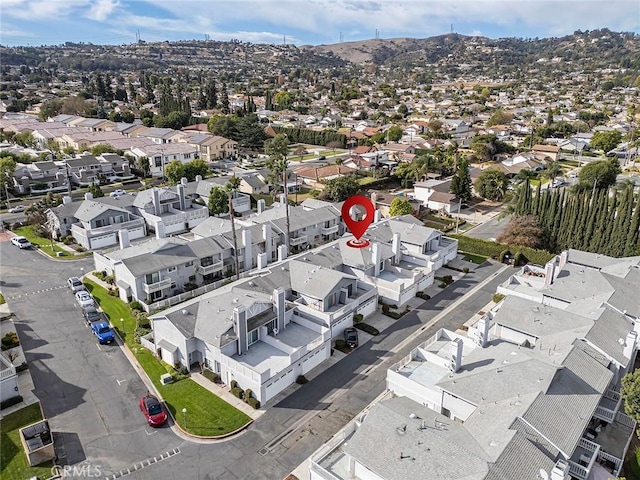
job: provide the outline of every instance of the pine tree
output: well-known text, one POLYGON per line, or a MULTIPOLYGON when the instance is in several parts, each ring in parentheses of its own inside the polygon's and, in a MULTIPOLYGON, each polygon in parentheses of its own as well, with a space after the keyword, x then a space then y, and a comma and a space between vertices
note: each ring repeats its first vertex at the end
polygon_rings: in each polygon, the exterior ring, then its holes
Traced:
POLYGON ((635 209, 632 218, 629 230, 627 235, 624 252, 624 256, 639 255, 640 251, 639 245, 640 241, 640 195, 636 199, 635 209))
POLYGON ((220 100, 222 112, 226 114, 230 113, 230 105, 227 91, 227 87, 226 82, 222 84, 221 96, 220 100))

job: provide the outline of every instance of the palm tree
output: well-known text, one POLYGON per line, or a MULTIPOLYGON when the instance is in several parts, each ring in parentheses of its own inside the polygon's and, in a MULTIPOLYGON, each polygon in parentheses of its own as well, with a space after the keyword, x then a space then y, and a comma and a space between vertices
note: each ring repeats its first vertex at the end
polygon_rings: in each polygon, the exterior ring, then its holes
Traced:
POLYGON ((286 235, 286 243, 287 253, 290 253, 290 224, 288 200, 287 175, 287 171, 289 164, 287 157, 289 142, 285 134, 278 134, 272 140, 265 144, 265 152, 269 155, 269 159, 267 165, 271 172, 272 183, 277 183, 281 177, 283 181, 283 189, 285 197, 285 203, 286 225, 287 230, 286 235))
POLYGON ((229 209, 229 213, 232 229, 233 242, 234 252, 234 265, 236 280, 240 278, 239 266, 237 241, 237 237, 235 227, 233 203, 233 193, 237 190, 239 186, 241 181, 239 177, 232 176, 229 180, 225 187, 227 191, 228 195, 229 209))
POLYGON ((562 174, 562 170, 558 161, 549 161, 546 168, 545 175, 553 184, 556 178, 562 174))

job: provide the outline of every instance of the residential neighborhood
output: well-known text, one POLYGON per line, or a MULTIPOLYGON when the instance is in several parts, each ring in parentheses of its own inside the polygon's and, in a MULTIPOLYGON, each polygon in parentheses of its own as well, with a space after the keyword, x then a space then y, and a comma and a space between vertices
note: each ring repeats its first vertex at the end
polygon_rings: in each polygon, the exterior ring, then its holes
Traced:
POLYGON ((108 45, 69 42, 58 45, 0 47, 0 265, 0 378, 3 478, 246 478, 298 480, 386 479, 569 480, 632 479, 640 470, 638 349, 640 345, 640 215, 639 36, 606 28, 546 38, 492 38, 453 32, 446 35, 372 40, 321 45, 273 44, 205 39, 108 45))

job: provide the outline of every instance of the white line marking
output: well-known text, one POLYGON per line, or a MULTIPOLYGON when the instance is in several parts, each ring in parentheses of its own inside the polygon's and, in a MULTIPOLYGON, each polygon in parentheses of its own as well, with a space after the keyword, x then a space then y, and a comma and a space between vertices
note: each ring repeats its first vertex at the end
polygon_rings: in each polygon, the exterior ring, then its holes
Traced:
POLYGON ((121 380, 116 380, 119 386, 123 383, 127 381, 128 380, 125 379, 121 380))

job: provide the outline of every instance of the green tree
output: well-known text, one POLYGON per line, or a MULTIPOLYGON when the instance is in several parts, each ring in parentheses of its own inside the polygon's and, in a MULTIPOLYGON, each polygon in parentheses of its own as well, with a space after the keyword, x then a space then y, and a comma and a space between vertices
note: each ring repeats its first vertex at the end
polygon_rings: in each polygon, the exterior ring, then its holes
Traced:
POLYGON ((194 181, 198 175, 204 179, 209 172, 209 166, 205 160, 199 159, 195 159, 184 164, 184 172, 183 176, 187 178, 189 182, 190 181, 194 181))
POLYGON ((514 117, 513 114, 506 112, 501 109, 497 109, 490 117, 487 122, 487 126, 500 125, 506 125, 510 124, 514 117))
POLYGON ((475 184, 475 188, 479 195, 484 198, 493 201, 502 201, 507 190, 508 180, 506 176, 501 170, 493 169, 487 169, 481 172, 475 184))
POLYGON ((579 173, 579 182, 578 186, 583 189, 594 188, 606 188, 615 185, 617 176, 621 171, 618 159, 616 158, 610 158, 612 159, 591 162, 584 166, 579 173))
POLYGON ((54 117, 61 113, 63 105, 62 100, 58 99, 53 99, 43 103, 40 109, 39 116, 41 120, 45 121, 52 117, 54 117))
POLYGON ((98 156, 104 153, 113 153, 114 151, 113 147, 110 146, 112 145, 106 144, 96 144, 90 148, 90 151, 93 156, 98 156))
POLYGON ((606 153, 612 150, 618 146, 622 140, 622 135, 619 131, 615 130, 611 131, 599 131, 594 133, 590 142, 591 148, 602 151, 606 153))
POLYGON ((164 172, 164 176, 166 177, 170 184, 174 185, 178 183, 185 174, 185 165, 178 160, 174 160, 165 165, 164 172))
POLYGON ((88 193, 92 194, 93 198, 97 198, 104 197, 104 193, 99 185, 95 184, 91 184, 88 189, 88 193))
POLYGON ((387 137, 390 142, 395 142, 399 141, 402 137, 403 131, 401 127, 396 125, 392 125, 387 131, 387 137))
POLYGON ((329 200, 335 202, 341 202, 352 196, 357 194, 360 190, 360 186, 357 180, 354 176, 348 175, 350 176, 342 176, 326 181, 325 185, 324 192, 329 200))
POLYGON ((225 138, 236 139, 237 137, 237 118, 233 115, 213 115, 209 120, 207 124, 209 131, 214 134, 225 138))
POLYGON ((280 91, 275 94, 274 101, 278 108, 278 110, 285 110, 290 108, 293 102, 293 98, 290 92, 286 91, 280 91))
POLYGON ((251 149, 257 149, 262 148, 266 137, 264 132, 264 128, 261 124, 256 114, 250 114, 239 118, 235 126, 236 128, 237 138, 228 137, 238 141, 239 145, 251 149))
POLYGON ((463 158, 458 164, 458 168, 452 178, 451 185, 451 193, 462 199, 464 201, 469 201, 472 196, 472 183, 467 160, 463 158))
POLYGON ((552 183, 556 178, 562 174, 562 169, 558 161, 549 161, 544 172, 544 176, 548 178, 552 183))
POLYGON ((397 197, 392 200, 389 211, 391 217, 402 215, 412 214, 414 210, 411 204, 408 200, 397 197))
POLYGON ((6 195, 10 185, 12 187, 12 180, 16 167, 16 161, 12 157, 8 156, 0 157, 0 191, 2 195, 6 195))
MULTIPOLYGON (((236 277, 236 281, 240 279, 238 250, 237 238, 235 226, 235 214, 233 204, 233 198, 240 185, 241 181, 239 177, 234 176, 230 178, 225 186, 228 196, 228 208, 231 224, 234 253, 234 265, 236 277)), ((288 214, 288 201, 286 208, 288 214)), ((287 229, 289 226, 287 218, 287 229)), ((250 267, 244 266, 248 269, 250 267)))
POLYGON ((135 161, 135 167, 142 172, 143 177, 147 177, 149 175, 150 171, 150 165, 148 157, 144 156, 140 157, 138 157, 135 161))
POLYGON ((286 240, 287 252, 290 252, 290 227, 287 181, 287 170, 289 165, 288 156, 288 150, 289 142, 285 134, 278 134, 272 139, 265 143, 265 153, 270 156, 266 164, 270 171, 269 179, 272 184, 277 185, 282 178, 283 183, 283 192, 285 195, 285 208, 287 233, 286 240))
POLYGON ((636 369, 635 371, 626 374, 622 379, 621 395, 624 400, 624 406, 626 414, 633 418, 636 422, 640 422, 640 369, 636 369))
POLYGON ((229 212, 228 192, 224 188, 219 186, 216 186, 211 188, 208 199, 208 205, 209 211, 211 215, 218 215, 229 212))

